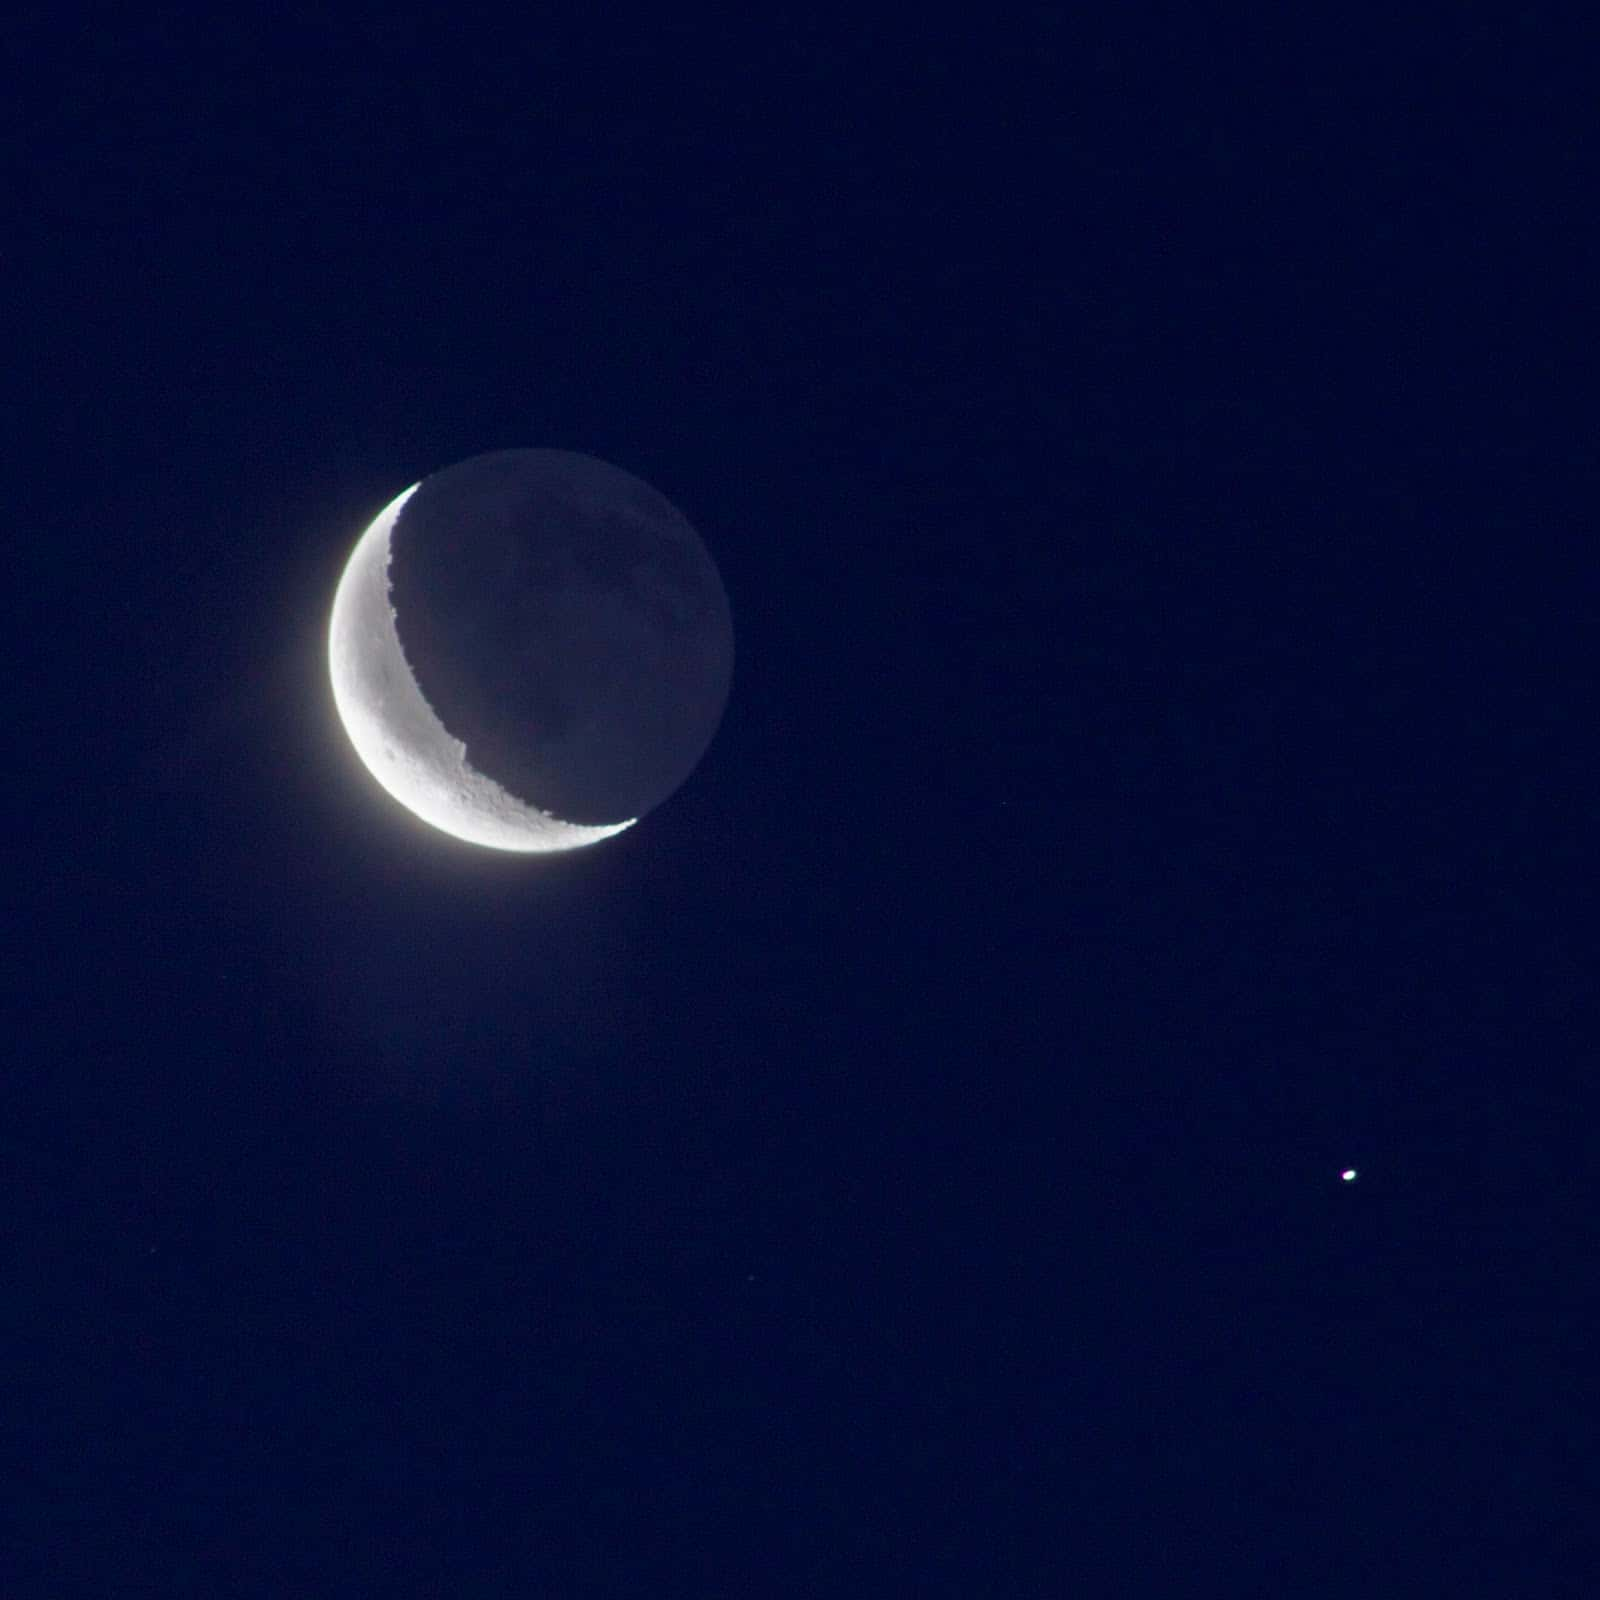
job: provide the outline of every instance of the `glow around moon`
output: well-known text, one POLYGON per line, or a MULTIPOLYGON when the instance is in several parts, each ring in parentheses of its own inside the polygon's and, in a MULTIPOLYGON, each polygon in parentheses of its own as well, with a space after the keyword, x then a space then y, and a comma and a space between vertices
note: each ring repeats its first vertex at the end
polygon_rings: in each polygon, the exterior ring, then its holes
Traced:
POLYGON ((394 499, 369 526, 353 550, 336 591, 329 632, 329 665, 335 707, 352 745, 371 774, 388 793, 425 822, 463 841, 499 850, 524 853, 557 852, 588 845, 620 833, 637 819, 602 825, 568 823, 517 798, 469 763, 465 744, 449 733, 424 697, 402 649, 390 594, 391 533, 406 503, 421 485, 416 483, 394 499))

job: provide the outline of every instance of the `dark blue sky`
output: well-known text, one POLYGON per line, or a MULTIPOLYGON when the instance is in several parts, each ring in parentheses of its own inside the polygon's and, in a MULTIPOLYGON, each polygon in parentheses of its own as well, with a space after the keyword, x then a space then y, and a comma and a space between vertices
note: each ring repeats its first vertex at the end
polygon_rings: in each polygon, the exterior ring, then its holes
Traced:
POLYGON ((1347 18, 1070 20, 1036 7, 999 19, 474 21, 418 11, 362 27, 276 11, 254 23, 146 13, 108 29, 26 19, 7 36, 4 242, 10 898, 0 1129, 7 1595, 1186 1595, 1571 1593, 1595 1560, 1584 1405, 1594 1341, 1592 710, 1592 105, 1533 13, 1364 29, 1347 18), (722 567, 740 645, 727 719, 691 783, 628 835, 554 862, 476 853, 414 824, 360 772, 334 723, 321 648, 334 579, 364 522, 405 484, 476 451, 530 445, 589 451, 649 479, 690 515, 722 567))

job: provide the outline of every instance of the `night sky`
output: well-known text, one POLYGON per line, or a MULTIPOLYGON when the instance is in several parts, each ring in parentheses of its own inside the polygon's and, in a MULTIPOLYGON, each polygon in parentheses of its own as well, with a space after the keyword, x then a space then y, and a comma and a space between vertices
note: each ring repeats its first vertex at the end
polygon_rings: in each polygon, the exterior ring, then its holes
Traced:
POLYGON ((1415 18, 1037 7, 945 18, 889 8, 837 26, 803 11, 480 20, 443 8, 349 25, 292 5, 240 21, 139 7, 102 26, 24 8, 0 43, 5 537, 6 902, 0 1097, 0 1595, 237 1596, 1581 1596, 1595 1570, 1597 1275, 1593 683, 1595 404, 1592 77, 1528 7, 1415 18), (334 718, 323 647, 334 584, 358 532, 406 484, 481 450, 580 449, 651 481, 698 527, 729 590, 739 654, 722 729, 688 784, 626 835, 557 859, 475 851, 415 822, 362 770, 334 718))

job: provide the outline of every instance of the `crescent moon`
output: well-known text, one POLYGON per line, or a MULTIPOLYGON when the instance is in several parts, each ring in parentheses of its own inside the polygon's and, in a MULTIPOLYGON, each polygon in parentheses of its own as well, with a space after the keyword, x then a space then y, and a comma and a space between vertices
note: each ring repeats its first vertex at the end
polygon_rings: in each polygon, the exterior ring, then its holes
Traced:
POLYGON ((526 853, 558 852, 589 845, 622 832, 638 818, 605 825, 568 823, 517 798, 467 762, 466 746, 449 733, 423 695, 401 647, 389 585, 392 530, 419 482, 398 495, 373 521, 356 544, 337 587, 329 629, 329 666, 335 707, 349 739, 372 776, 395 799, 428 824, 463 841, 503 851, 526 853))

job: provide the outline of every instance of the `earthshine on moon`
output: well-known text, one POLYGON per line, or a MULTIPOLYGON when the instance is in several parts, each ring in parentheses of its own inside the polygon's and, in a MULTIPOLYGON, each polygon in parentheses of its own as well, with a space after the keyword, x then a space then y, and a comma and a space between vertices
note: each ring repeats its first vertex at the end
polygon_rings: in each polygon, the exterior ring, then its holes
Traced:
POLYGON ((384 789, 424 821, 464 841, 510 852, 554 852, 588 845, 621 832, 680 786, 708 746, 727 700, 733 653, 731 618, 717 569, 693 528, 665 498, 634 476, 590 457, 555 450, 511 450, 474 457, 416 483, 390 502, 360 537, 337 587, 329 629, 329 666, 336 711, 359 757, 384 789))

